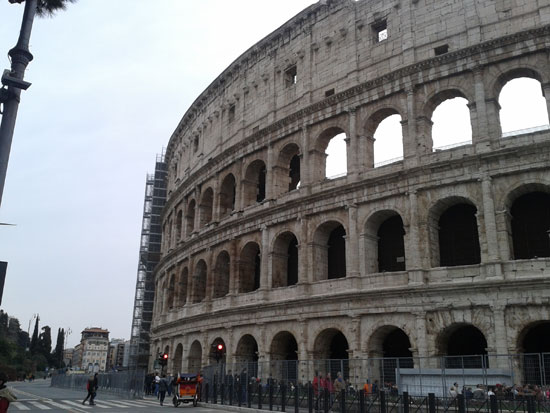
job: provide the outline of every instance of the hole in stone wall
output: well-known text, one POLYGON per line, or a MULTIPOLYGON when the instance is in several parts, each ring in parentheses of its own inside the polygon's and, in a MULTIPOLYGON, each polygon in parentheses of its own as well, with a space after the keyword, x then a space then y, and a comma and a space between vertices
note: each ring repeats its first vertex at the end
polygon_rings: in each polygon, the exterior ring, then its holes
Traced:
POLYGON ((442 55, 448 53, 449 48, 448 44, 444 44, 446 45, 439 46, 433 49, 436 56, 442 55))
POLYGON ((432 115, 432 138, 434 151, 453 148, 451 147, 471 144, 472 140, 472 132, 470 118, 470 111, 468 107, 468 102, 465 98, 459 97, 449 99, 445 100, 437 106, 432 115))

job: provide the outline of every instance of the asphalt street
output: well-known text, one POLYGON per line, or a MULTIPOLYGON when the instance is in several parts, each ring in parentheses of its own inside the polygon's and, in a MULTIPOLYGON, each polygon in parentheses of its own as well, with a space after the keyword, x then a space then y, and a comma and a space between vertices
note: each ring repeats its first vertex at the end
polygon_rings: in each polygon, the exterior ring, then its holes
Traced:
POLYGON ((223 413, 223 410, 214 410, 200 407, 194 408, 191 404, 181 405, 176 409, 171 402, 171 398, 166 398, 164 406, 160 406, 156 398, 148 397, 141 399, 129 400, 98 391, 94 406, 82 405, 82 401, 86 395, 86 390, 80 391, 50 387, 50 380, 36 380, 32 382, 10 382, 7 386, 12 388, 19 401, 10 404, 9 411, 14 412, 19 411, 36 412, 40 411, 59 412, 91 413, 95 411, 104 413, 159 412, 165 412, 169 410, 175 412, 179 410, 188 413, 223 413))

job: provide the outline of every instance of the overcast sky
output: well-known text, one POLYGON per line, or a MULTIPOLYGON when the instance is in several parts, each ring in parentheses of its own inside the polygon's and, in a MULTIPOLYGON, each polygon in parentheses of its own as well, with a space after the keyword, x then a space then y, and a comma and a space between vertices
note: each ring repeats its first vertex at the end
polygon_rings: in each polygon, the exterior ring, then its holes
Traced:
MULTIPOLYGON (((155 155, 162 150, 185 111, 200 93, 241 53, 309 5, 314 0, 80 0, 53 18, 36 20, 31 39, 31 51, 35 55, 24 78, 33 84, 22 96, 0 215, 0 222, 13 223, 17 226, 0 226, 0 260, 9 261, 2 309, 18 319, 26 330, 35 313, 40 313, 41 325, 51 326, 54 343, 58 327, 70 328, 69 347, 78 343, 82 329, 93 326, 108 328, 112 338, 129 338, 134 295, 146 172, 153 172, 155 155)), ((0 0, 0 69, 8 68, 7 51, 15 45, 24 6, 0 0)), ((392 130, 390 124, 387 140, 377 136, 377 147, 385 144, 389 149, 401 148, 398 118, 392 130)), ((468 130, 456 138, 458 111, 453 109, 445 124, 449 127, 448 137, 460 142, 468 139, 468 130)), ((526 112, 520 118, 535 114, 523 101, 513 97, 526 112)), ((376 161, 400 156, 390 150, 376 161)), ((533 120, 534 124, 547 123, 547 119, 533 120)), ((522 125, 512 124, 509 129, 520 129, 522 125)))
MULTIPOLYGON (((0 215, 0 222, 15 223, 14 227, 0 226, 0 260, 8 261, 8 271, 1 309, 19 319, 25 331, 34 313, 40 313, 41 325, 50 325, 55 343, 58 328, 70 328, 69 346, 73 346, 80 341, 80 332, 87 326, 99 326, 109 329, 112 338, 129 338, 134 297, 146 172, 153 172, 156 153, 163 149, 188 106, 229 64, 248 48, 315 1, 311 0, 199 0, 80 0, 54 17, 35 21, 31 41, 31 52, 35 55, 24 78, 33 84, 22 96, 0 215)), ((24 6, 0 0, 0 69, 10 68, 6 52, 16 44, 24 6)))

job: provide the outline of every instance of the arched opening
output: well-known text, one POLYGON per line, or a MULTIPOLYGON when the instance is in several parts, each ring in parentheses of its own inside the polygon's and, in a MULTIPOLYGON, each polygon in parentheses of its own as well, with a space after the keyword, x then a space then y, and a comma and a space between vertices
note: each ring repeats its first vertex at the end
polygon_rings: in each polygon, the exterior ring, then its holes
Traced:
POLYGON ((167 309, 170 310, 174 308, 175 303, 174 299, 175 295, 175 274, 172 274, 170 277, 168 289, 167 294, 167 309))
POLYGON ((195 212, 195 204, 196 206, 195 200, 191 200, 188 205, 187 211, 186 214, 186 236, 189 237, 194 230, 195 212))
POLYGON ((166 279, 165 279, 162 284, 162 285, 159 303, 160 302, 159 308, 160 306, 160 314, 165 314, 163 313, 167 311, 168 307, 167 300, 168 302, 168 283, 166 279))
POLYGON ((188 360, 188 373, 197 373, 201 370, 202 364, 202 347, 199 341, 195 340, 192 344, 190 348, 188 360))
POLYGON ((407 334, 401 329, 395 326, 387 325, 377 329, 371 337, 369 341, 370 356, 373 364, 377 364, 380 372, 380 379, 382 383, 389 382, 396 383, 396 369, 405 368, 413 368, 414 366, 410 340, 407 334))
POLYGON ((274 170, 273 168, 274 177, 273 182, 274 188, 274 192, 277 196, 298 188, 300 181, 300 154, 299 156, 300 148, 294 143, 289 143, 280 152, 274 170))
POLYGON ((176 223, 176 241, 178 241, 181 239, 181 235, 183 220, 183 212, 184 211, 180 210, 177 212, 176 223))
POLYGON ((432 114, 431 121, 433 122, 432 127, 432 133, 433 151, 443 150, 472 143, 472 130, 470 116, 470 110, 468 107, 468 100, 456 91, 450 91, 448 94, 444 91, 434 103, 439 102, 432 114))
POLYGON ((245 178, 242 184, 243 186, 243 202, 245 207, 261 202, 265 199, 266 193, 266 168, 265 163, 261 160, 254 160, 247 168, 245 174, 245 178))
POLYGON ((236 182, 235 178, 232 174, 228 174, 224 179, 221 186, 220 191, 219 197, 220 213, 220 218, 223 218, 227 216, 233 211, 235 210, 236 190, 236 182))
POLYGON ((181 343, 177 345, 175 352, 172 358, 172 369, 171 371, 173 375, 175 375, 182 372, 182 369, 183 347, 181 343))
POLYGON ((550 383, 550 351, 550 321, 538 321, 526 327, 520 336, 520 352, 524 353, 523 361, 524 383, 542 385, 550 383))
POLYGON ((298 280, 298 242, 296 237, 290 232, 285 232, 277 237, 274 246, 272 257, 272 278, 273 288, 285 287, 297 284, 298 280))
POLYGON ((230 270, 230 255, 225 251, 223 251, 218 254, 216 261, 215 268, 215 275, 213 289, 213 298, 219 298, 223 297, 228 294, 229 290, 230 270))
POLYGON ((225 365, 226 359, 226 347, 225 343, 223 339, 218 336, 211 344, 210 348, 209 357, 209 364, 212 365, 220 363, 225 365), (221 345, 222 350, 221 351, 218 349, 218 345, 221 345))
POLYGON ((349 377, 349 347, 347 339, 341 331, 333 328, 329 328, 320 333, 315 340, 314 345, 315 369, 330 375, 333 381, 337 376, 337 372, 341 372, 345 380, 349 377))
POLYGON ((326 148, 325 179, 333 179, 347 175, 347 146, 345 133, 340 133, 332 138, 329 142, 326 148))
POLYGON ((519 70, 507 74, 501 79, 499 84, 503 86, 498 96, 498 100, 500 108, 499 117, 503 137, 512 136, 539 130, 548 129, 549 120, 547 106, 539 75, 531 70, 519 70))
POLYGON ((200 224, 199 224, 201 228, 212 221, 213 201, 213 192, 212 188, 208 188, 203 192, 201 203, 199 209, 199 218, 200 224))
POLYGON ((378 272, 389 271, 405 271, 405 266, 404 231, 402 219, 399 215, 394 215, 383 222, 380 226, 377 233, 378 241, 378 272))
POLYGON ((402 119, 400 115, 394 110, 390 109, 386 109, 378 112, 368 121, 372 124, 371 128, 375 130, 373 134, 374 141, 372 150, 373 152, 374 167, 380 167, 403 159, 403 140, 402 127, 401 123, 402 119))
POLYGON ((186 304, 187 298, 188 278, 189 278, 188 274, 189 272, 187 267, 185 267, 182 271, 180 278, 178 300, 179 301, 178 306, 183 306, 186 304))
POLYGON ((476 215, 477 211, 476 207, 470 204, 464 203, 460 203, 450 207, 439 217, 439 229, 438 233, 440 258, 439 262, 439 266, 452 266, 480 264, 480 248, 476 215))
POLYGON ((440 335, 439 351, 445 356, 445 368, 489 368, 487 353, 487 342, 485 337, 481 331, 473 325, 459 323, 446 328, 440 335))
POLYGON ((239 264, 239 293, 247 293, 259 289, 260 285, 261 263, 260 246, 254 242, 248 242, 241 252, 239 264))
POLYGON ((343 278, 346 276, 346 247, 345 242, 346 236, 346 232, 344 228, 340 223, 334 221, 330 221, 321 225, 316 231, 314 237, 314 263, 317 280, 321 280, 343 278))
POLYGON ((197 303, 202 302, 205 298, 206 293, 207 273, 207 266, 204 260, 199 260, 195 267, 195 271, 193 276, 192 285, 192 294, 191 303, 197 303))
POLYGON ((513 203, 510 211, 512 218, 511 222, 514 259, 531 259, 541 257, 550 257, 550 194, 542 192, 531 192, 517 198, 513 203))
POLYGON ((271 355, 271 370, 274 379, 297 383, 298 375, 298 346, 295 337, 290 332, 284 331, 276 334, 276 335, 273 339, 270 349, 271 355))
POLYGON ((252 335, 246 334, 238 341, 235 353, 235 373, 239 374, 241 383, 248 383, 251 377, 258 377, 258 364, 259 354, 257 341, 252 335))

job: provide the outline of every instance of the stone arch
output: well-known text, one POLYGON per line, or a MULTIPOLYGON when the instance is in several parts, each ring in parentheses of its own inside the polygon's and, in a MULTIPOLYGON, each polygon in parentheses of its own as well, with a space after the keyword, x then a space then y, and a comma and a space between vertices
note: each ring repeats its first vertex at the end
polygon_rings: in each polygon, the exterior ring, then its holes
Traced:
POLYGON ((257 377, 258 373, 258 369, 259 349, 257 340, 252 334, 244 334, 239 340, 235 349, 235 353, 234 357, 235 361, 235 372, 240 374, 241 381, 248 382, 250 377, 257 377))
POLYGON ((175 306, 175 292, 176 280, 176 276, 175 274, 171 274, 169 278, 168 290, 167 291, 168 296, 167 297, 167 309, 170 310, 174 308, 175 306))
POLYGON ((523 369, 524 383, 543 385, 550 382, 550 371, 542 366, 548 366, 550 362, 550 321, 546 320, 537 320, 526 325, 519 334, 517 340, 517 348, 519 354, 524 354, 523 359, 523 369))
POLYGON ((397 368, 412 368, 414 367, 411 341, 408 334, 402 329, 396 326, 387 324, 377 328, 369 338, 368 343, 369 359, 373 359, 371 362, 379 365, 375 367, 375 371, 379 369, 379 375, 381 382, 396 382, 396 376, 395 372, 397 368))
POLYGON ((383 107, 374 112, 367 120, 364 127, 366 134, 366 153, 362 154, 367 161, 366 166, 370 168, 378 166, 382 166, 393 160, 403 159, 404 144, 403 139, 402 115, 399 110, 393 107, 383 107), (393 117, 399 117, 399 136, 378 136, 381 129, 379 127, 389 121, 392 121, 393 117))
POLYGON ((481 330, 472 324, 461 322, 452 324, 441 331, 437 338, 436 347, 439 354, 445 356, 445 368, 485 368, 489 367, 487 355, 487 339, 481 330))
POLYGON ((338 221, 334 220, 329 220, 318 226, 314 233, 313 238, 314 272, 317 281, 329 279, 346 278, 346 231, 345 226, 338 221))
POLYGON ((189 276, 189 271, 187 266, 185 266, 182 270, 180 275, 180 279, 178 295, 178 307, 184 306, 186 304, 187 300, 187 295, 189 276))
POLYGON ((181 239, 183 222, 183 212, 180 208, 177 213, 176 220, 176 241, 178 241, 181 239))
POLYGON ((459 196, 451 196, 438 201, 430 208, 428 216, 428 226, 432 267, 479 264, 481 260, 477 215, 477 208, 473 202, 467 198, 459 196))
POLYGON ((207 273, 207 266, 206 262, 202 259, 200 259, 195 266, 195 270, 193 276, 192 284, 192 288, 191 303, 197 303, 202 302, 206 297, 207 273))
POLYGON ((201 199, 199 207, 199 227, 203 227, 212 221, 214 192, 210 186, 203 193, 201 199))
POLYGON ((180 342, 176 347, 174 354, 172 358, 172 374, 175 375, 178 373, 183 373, 182 368, 183 350, 183 346, 180 342))
MULTIPOLYGON (((312 174, 313 181, 320 181, 328 177, 327 174, 327 165, 328 155, 326 152, 329 145, 332 139, 343 134, 348 135, 345 129, 340 126, 331 126, 323 130, 323 131, 315 141, 314 147, 310 157, 311 174, 312 174)), ((343 164, 347 166, 347 160, 338 160, 343 164)), ((346 159, 347 159, 347 150, 346 152, 346 159)))
POLYGON ((194 230, 195 220, 195 215, 196 203, 194 199, 191 199, 188 204, 185 220, 186 220, 186 235, 189 237, 194 230))
POLYGON ((213 298, 220 298, 225 296, 229 293, 230 271, 231 262, 229 253, 223 249, 217 256, 214 270, 213 285, 213 298))
POLYGON ((189 373, 197 373, 201 370, 202 366, 202 347, 201 343, 196 339, 191 345, 189 350, 187 367, 189 373))
POLYGON ((298 280, 299 257, 298 254, 298 241, 296 236, 289 230, 278 235, 274 240, 272 252, 272 287, 274 288, 285 287, 297 284, 298 280))
POLYGON ((405 248, 404 237, 405 233, 403 221, 400 214, 396 211, 391 209, 377 211, 370 215, 365 224, 364 232, 365 234, 365 254, 367 273, 372 273, 388 271, 403 271, 406 269, 405 258, 405 248))
POLYGON ((243 200, 243 206, 246 207, 264 201, 266 196, 266 167, 265 162, 261 159, 256 159, 249 164, 246 169, 244 179, 242 182, 243 200))
POLYGON ((255 241, 250 241, 241 249, 239 264, 239 292, 242 293, 252 292, 260 288, 261 268, 261 252, 260 247, 255 241))
POLYGON ((271 371, 273 378, 287 382, 292 382, 296 383, 298 378, 298 344, 293 334, 288 331, 280 331, 274 336, 270 346, 271 366, 271 371))
POLYGON ((220 219, 230 215, 231 212, 235 210, 236 200, 236 181, 235 177, 232 173, 228 173, 224 178, 220 187, 219 198, 219 207, 220 219))
POLYGON ((276 164, 273 171, 274 177, 273 181, 274 187, 274 194, 280 195, 298 188, 301 180, 301 153, 300 146, 293 142, 289 142, 283 147, 279 153, 276 164))
POLYGON ((519 67, 509 68, 498 75, 494 81, 492 85, 493 95, 496 98, 498 98, 503 89, 506 84, 512 80, 519 78, 530 78, 536 80, 542 84, 545 82, 542 75, 538 68, 525 64, 521 64, 519 67))
POLYGON ((333 380, 337 377, 337 373, 341 372, 345 378, 349 377, 349 342, 343 332, 336 328, 326 328, 315 337, 313 347, 315 370, 323 371, 331 374, 333 380))

